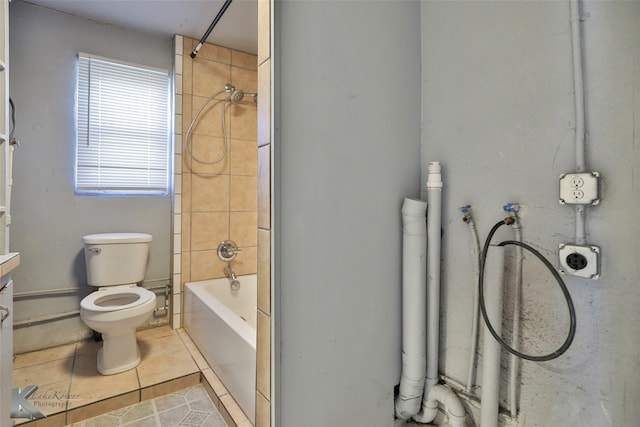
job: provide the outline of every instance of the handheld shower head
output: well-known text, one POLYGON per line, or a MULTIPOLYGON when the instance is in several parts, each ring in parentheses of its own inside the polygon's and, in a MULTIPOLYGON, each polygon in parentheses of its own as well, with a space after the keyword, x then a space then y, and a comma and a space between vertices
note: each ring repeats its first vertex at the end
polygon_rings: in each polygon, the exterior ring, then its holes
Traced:
POLYGON ((236 103, 240 103, 243 99, 245 95, 244 91, 240 90, 241 89, 236 89, 231 93, 230 98, 231 102, 236 103))
POLYGON ((239 103, 243 100, 245 96, 249 96, 253 97, 255 103, 257 104, 257 93, 246 93, 240 89, 236 89, 236 87, 230 83, 226 83, 225 86, 225 92, 230 93, 230 94, 227 100, 233 103, 239 103))

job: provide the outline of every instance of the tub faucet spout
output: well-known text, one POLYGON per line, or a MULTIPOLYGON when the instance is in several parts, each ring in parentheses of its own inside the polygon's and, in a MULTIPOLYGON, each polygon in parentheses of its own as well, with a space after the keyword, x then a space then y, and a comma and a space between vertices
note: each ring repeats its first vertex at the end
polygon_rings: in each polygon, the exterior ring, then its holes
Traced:
POLYGON ((233 269, 232 267, 228 266, 224 268, 224 272, 226 277, 233 281, 234 280, 236 280, 236 274, 233 269))
POLYGON ((231 266, 230 265, 224 268, 224 270, 225 276, 230 279, 230 286, 233 291, 237 291, 240 287, 240 282, 237 278, 236 274, 231 266))

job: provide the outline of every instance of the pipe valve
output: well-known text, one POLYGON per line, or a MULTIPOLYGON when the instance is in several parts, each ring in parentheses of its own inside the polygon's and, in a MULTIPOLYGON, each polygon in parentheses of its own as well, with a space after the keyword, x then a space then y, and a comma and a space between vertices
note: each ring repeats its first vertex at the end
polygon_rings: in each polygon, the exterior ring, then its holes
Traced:
POLYGON ((241 249, 239 249, 235 242, 231 240, 227 240, 222 242, 218 245, 217 252, 218 258, 223 261, 227 262, 231 261, 236 258, 237 253, 241 252, 241 249))

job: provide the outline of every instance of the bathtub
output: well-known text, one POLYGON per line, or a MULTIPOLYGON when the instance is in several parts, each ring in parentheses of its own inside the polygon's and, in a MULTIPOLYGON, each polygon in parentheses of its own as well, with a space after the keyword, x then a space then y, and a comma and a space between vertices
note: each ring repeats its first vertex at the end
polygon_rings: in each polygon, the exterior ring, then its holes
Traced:
POLYGON ((214 371, 250 420, 255 425, 256 341, 256 325, 257 275, 238 276, 241 285, 238 291, 231 290, 229 279, 225 278, 186 283, 184 298, 184 328, 214 371))

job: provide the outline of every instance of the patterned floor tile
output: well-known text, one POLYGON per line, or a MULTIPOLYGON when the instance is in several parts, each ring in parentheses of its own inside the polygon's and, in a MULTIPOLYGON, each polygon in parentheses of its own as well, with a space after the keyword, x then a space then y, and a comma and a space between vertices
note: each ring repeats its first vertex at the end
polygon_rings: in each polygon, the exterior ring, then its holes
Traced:
POLYGON ((190 427, 226 427, 226 424, 201 385, 176 392, 166 396, 162 396, 152 400, 141 402, 135 405, 113 411, 103 415, 74 424, 70 427, 190 427))

